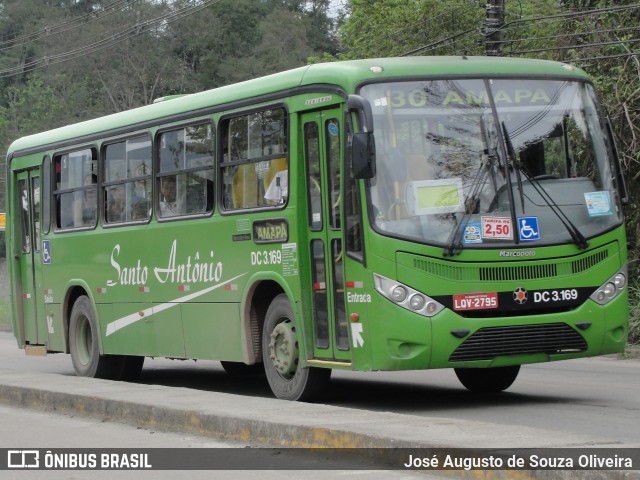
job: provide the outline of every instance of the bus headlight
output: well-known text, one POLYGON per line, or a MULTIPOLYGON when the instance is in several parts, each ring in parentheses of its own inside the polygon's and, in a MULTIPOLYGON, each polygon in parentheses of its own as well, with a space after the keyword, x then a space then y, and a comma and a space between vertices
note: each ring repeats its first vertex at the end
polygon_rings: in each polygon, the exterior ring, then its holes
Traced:
POLYGON ((609 279, 590 296, 592 300, 601 305, 605 305, 625 290, 627 283, 627 264, 622 269, 609 279))
POLYGON ((402 286, 398 285, 399 286, 394 287, 392 291, 391 292, 391 296, 393 300, 399 303, 404 301, 407 297, 407 293, 406 289, 402 286))
POLYGON ((418 294, 414 294, 411 298, 409 303, 411 308, 416 311, 420 310, 425 307, 426 302, 425 298, 422 295, 418 294))
POLYGON ((626 277, 623 273, 619 273, 614 276, 613 282, 617 288, 621 289, 622 288, 626 285, 626 277))
POLYGON ((605 284, 603 288, 603 292, 605 297, 610 299, 614 297, 616 293, 616 288, 614 284, 610 282, 609 282, 605 284))
POLYGON ((444 306, 427 296, 407 286, 377 274, 374 274, 374 282, 376 290, 382 295, 396 304, 406 309, 424 316, 431 317, 444 309, 444 306))

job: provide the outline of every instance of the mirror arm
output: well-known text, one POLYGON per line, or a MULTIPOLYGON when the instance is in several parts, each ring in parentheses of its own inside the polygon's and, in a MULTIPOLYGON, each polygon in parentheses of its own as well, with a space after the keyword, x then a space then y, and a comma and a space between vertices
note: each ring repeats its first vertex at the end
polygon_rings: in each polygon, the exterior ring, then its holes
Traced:
POLYGON ((356 113, 361 131, 368 132, 373 132, 373 115, 371 105, 368 100, 361 96, 353 94, 355 95, 349 95, 347 101, 347 107, 349 112, 354 111, 356 113))

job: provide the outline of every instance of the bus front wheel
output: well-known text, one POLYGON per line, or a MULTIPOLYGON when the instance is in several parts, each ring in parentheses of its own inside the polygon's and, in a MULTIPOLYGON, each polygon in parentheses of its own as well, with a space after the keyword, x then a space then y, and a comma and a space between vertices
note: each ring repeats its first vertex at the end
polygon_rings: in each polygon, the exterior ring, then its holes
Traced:
POLYGON ((118 356, 101 355, 99 351, 99 331, 96 319, 89 298, 81 295, 75 302, 71 313, 69 331, 69 344, 72 361, 75 372, 79 376, 109 379, 115 379, 121 374, 122 366, 122 359, 118 356))
POLYGON ((271 303, 266 313, 262 339, 262 350, 264 367, 268 382, 274 394, 278 398, 288 400, 311 401, 318 398, 322 394, 328 383, 331 373, 329 369, 299 366, 298 334, 292 308, 286 294, 280 294, 271 303))
POLYGON ((520 370, 520 364, 513 366, 488 368, 454 368, 456 375, 461 383, 470 391, 476 393, 495 393, 500 392, 510 387, 515 380, 520 370))

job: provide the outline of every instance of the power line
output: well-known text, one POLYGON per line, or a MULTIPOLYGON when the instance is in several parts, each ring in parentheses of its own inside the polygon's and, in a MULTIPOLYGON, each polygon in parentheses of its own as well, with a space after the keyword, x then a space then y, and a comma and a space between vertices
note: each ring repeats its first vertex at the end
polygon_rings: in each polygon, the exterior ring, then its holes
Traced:
POLYGON ((140 0, 118 0, 107 6, 101 12, 92 12, 52 26, 47 26, 40 30, 8 40, 0 41, 0 51, 4 51, 13 48, 29 44, 47 37, 67 32, 76 28, 78 24, 83 25, 94 22, 113 13, 123 10, 140 0))
POLYGON ((416 54, 424 51, 428 49, 432 50, 442 45, 441 44, 451 41, 469 33, 479 30, 476 28, 471 28, 442 39, 438 39, 431 43, 417 48, 404 53, 400 56, 408 56, 416 54))
POLYGON ((153 19, 138 23, 132 26, 113 34, 108 38, 100 40, 91 44, 58 54, 46 56, 18 66, 0 70, 0 78, 8 77, 21 74, 55 64, 61 63, 98 52, 134 37, 140 34, 151 27, 165 24, 169 24, 193 14, 207 7, 218 3, 223 0, 205 0, 202 4, 183 7, 170 13, 162 15, 153 19))
MULTIPOLYGON (((640 26, 633 26, 635 27, 617 28, 595 30, 584 32, 578 32, 554 35, 542 36, 538 37, 516 38, 502 41, 505 43, 517 43, 544 40, 556 40, 566 38, 586 36, 590 36, 598 34, 616 33, 625 32, 631 32, 640 31, 640 26)), ((486 43, 494 43, 487 39, 486 43)))
MULTIPOLYGON (((592 43, 588 44, 578 45, 562 46, 558 46, 554 47, 554 51, 563 50, 581 49, 601 46, 614 45, 625 43, 634 43, 640 41, 640 38, 636 38, 634 39, 626 39, 622 41, 619 40, 613 41, 592 43)), ((519 50, 514 51, 509 53, 521 55, 522 54, 538 53, 545 52, 549 51, 549 48, 540 48, 542 49, 519 50)))
MULTIPOLYGON (((572 19, 578 19, 604 13, 619 12, 624 12, 640 8, 640 4, 617 6, 579 12, 574 11, 551 15, 523 18, 510 21, 504 24, 503 28, 505 31, 510 30, 516 30, 530 27, 534 22, 547 21, 554 21, 572 19)), ((457 39, 474 31, 476 31, 485 38, 483 43, 493 43, 487 39, 487 35, 483 34, 477 28, 472 28, 464 31, 455 33, 449 36, 435 40, 429 44, 417 47, 401 55, 404 56, 431 51, 444 46, 448 43, 456 43, 457 39)), ((609 29, 590 32, 580 32, 572 34, 563 34, 555 36, 541 37, 538 39, 553 39, 601 33, 599 34, 627 31, 634 31, 638 29, 637 27, 629 27, 625 29, 609 29)), ((611 42, 601 42, 570 46, 568 47, 556 47, 555 50, 564 50, 616 44, 621 43, 621 41, 615 41, 611 42)), ((551 50, 547 48, 545 49, 515 50, 508 53, 514 55, 528 53, 539 53, 551 50)), ((531 39, 527 38, 518 38, 505 41, 512 44, 519 42, 525 42, 531 39)), ((626 42, 634 42, 638 39, 624 40, 626 42)))
POLYGON ((522 19, 518 19, 505 23, 503 28, 507 28, 510 25, 525 22, 537 22, 550 19, 573 19, 595 15, 602 13, 606 13, 623 10, 630 10, 640 8, 640 4, 631 4, 629 5, 615 6, 596 9, 579 12, 575 11, 544 16, 534 17, 529 17, 522 19))
POLYGON ((594 61, 598 61, 614 59, 618 58, 629 57, 640 56, 640 52, 627 52, 625 53, 599 56, 582 58, 572 59, 572 63, 577 64, 585 63, 589 63, 594 61))

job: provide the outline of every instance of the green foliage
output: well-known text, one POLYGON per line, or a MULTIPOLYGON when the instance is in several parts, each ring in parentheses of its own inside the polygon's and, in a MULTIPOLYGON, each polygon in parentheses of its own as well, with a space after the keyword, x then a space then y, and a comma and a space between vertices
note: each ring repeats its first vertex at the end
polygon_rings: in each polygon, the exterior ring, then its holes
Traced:
MULTIPOLYGON (((110 0, 77 0, 73 2, 42 0, 5 0, 0 3, 0 149, 6 151, 10 143, 18 137, 72 123, 148 104, 156 98, 181 93, 191 93, 303 65, 309 57, 337 53, 334 21, 328 16, 330 0, 238 0, 215 3, 190 15, 181 14, 194 5, 193 0, 139 0, 135 2, 114 2, 110 0)), ((0 164, 0 192, 2 188, 4 166, 0 164)))
POLYGON ((447 49, 466 54, 478 53, 479 49, 477 32, 483 13, 477 2, 466 0, 453 0, 446 2, 434 0, 351 0, 352 13, 340 30, 341 39, 346 51, 343 58, 367 58, 402 55, 415 51, 426 54, 446 54, 447 49), (455 38, 454 34, 472 30, 455 38))
MULTIPOLYGON (((331 34, 333 26, 328 14, 329 0, 299 1, 289 0, 257 2, 253 0, 237 0, 233 2, 221 2, 201 11, 196 18, 190 19, 191 28, 185 28, 181 25, 169 26, 174 42, 174 50, 188 65, 200 85, 210 88, 304 65, 308 56, 336 52, 336 43, 331 34)), ((178 6, 187 0, 174 3, 178 6)))

